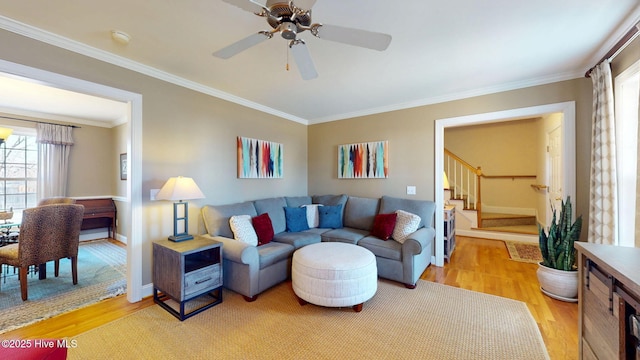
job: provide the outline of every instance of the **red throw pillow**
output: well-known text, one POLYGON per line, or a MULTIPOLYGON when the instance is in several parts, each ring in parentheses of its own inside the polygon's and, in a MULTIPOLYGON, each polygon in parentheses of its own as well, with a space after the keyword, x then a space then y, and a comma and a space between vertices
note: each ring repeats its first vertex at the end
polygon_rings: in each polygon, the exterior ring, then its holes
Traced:
POLYGON ((397 215, 396 213, 391 213, 389 214, 379 214, 375 216, 373 226, 371 233, 374 236, 384 240, 388 240, 391 236, 393 232, 396 223, 397 215))
POLYGON ((263 245, 268 243, 272 240, 274 236, 274 232, 271 220, 267 212, 258 216, 252 218, 252 223, 257 235, 258 239, 258 246, 263 245))

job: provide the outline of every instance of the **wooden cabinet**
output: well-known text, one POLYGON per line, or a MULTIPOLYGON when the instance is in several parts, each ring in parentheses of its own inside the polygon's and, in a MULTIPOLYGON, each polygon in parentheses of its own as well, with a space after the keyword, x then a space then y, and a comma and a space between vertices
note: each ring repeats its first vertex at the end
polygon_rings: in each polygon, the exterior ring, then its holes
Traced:
POLYGON ((455 248, 455 206, 449 205, 444 206, 444 251, 445 253, 444 256, 448 263, 452 254, 455 248))
POLYGON ((194 239, 181 242, 162 240, 153 243, 153 271, 154 301, 182 321, 183 320, 222 302, 222 287, 223 283, 222 262, 222 243, 197 235, 194 239), (188 302, 200 298, 192 306, 188 306, 188 302))
POLYGON ((575 243, 578 254, 579 282, 579 351, 581 359, 640 359, 639 339, 640 325, 640 248, 631 248, 597 244, 581 243, 575 243))
POLYGON ((97 198, 93 199, 77 199, 76 204, 84 205, 85 209, 81 230, 103 228, 108 228, 108 237, 115 238, 116 226, 116 220, 117 210, 114 202, 112 198, 97 198))

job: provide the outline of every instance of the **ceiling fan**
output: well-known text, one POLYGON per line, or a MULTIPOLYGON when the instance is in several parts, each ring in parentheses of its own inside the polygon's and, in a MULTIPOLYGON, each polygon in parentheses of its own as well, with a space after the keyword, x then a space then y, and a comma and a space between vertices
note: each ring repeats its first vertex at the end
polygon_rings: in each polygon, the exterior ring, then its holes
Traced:
POLYGON ((289 47, 303 79, 308 80, 316 78, 318 75, 304 40, 298 38, 298 34, 308 30, 313 35, 319 38, 342 43, 381 51, 385 50, 391 42, 391 36, 386 34, 338 26, 311 22, 311 8, 317 0, 296 0, 301 7, 296 6, 293 1, 273 0, 267 0, 264 5, 258 0, 222 0, 225 2, 265 18, 273 29, 268 31, 260 31, 236 42, 213 53, 215 57, 227 59, 264 41, 272 38, 274 34, 279 33, 284 39, 289 40, 289 47))

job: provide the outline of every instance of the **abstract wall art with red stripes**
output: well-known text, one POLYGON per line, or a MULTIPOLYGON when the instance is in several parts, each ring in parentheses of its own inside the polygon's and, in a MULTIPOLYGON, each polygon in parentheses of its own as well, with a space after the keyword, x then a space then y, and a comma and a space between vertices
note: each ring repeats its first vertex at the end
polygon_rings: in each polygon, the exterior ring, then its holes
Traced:
POLYGON ((375 142, 370 142, 341 145, 338 146, 338 178, 343 179, 374 178, 388 178, 388 141, 377 141, 375 142))
POLYGON ((283 178, 283 144, 244 137, 237 137, 237 158, 238 178, 283 178))

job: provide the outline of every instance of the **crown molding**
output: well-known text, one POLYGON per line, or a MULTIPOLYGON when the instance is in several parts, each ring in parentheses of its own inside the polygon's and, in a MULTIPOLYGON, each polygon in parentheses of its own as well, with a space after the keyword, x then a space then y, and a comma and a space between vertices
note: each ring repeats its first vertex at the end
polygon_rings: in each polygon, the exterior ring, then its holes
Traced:
POLYGON ((121 67, 158 79, 183 87, 250 108, 282 118, 307 125, 307 120, 269 107, 225 92, 157 69, 96 48, 87 45, 6 17, 0 15, 0 28, 11 32, 67 50, 121 67))
POLYGON ((537 78, 491 86, 448 94, 399 103, 382 107, 368 109, 361 111, 346 113, 334 116, 313 119, 309 120, 309 125, 371 115, 413 108, 442 103, 491 94, 542 85, 584 77, 584 71, 576 71, 537 78))

